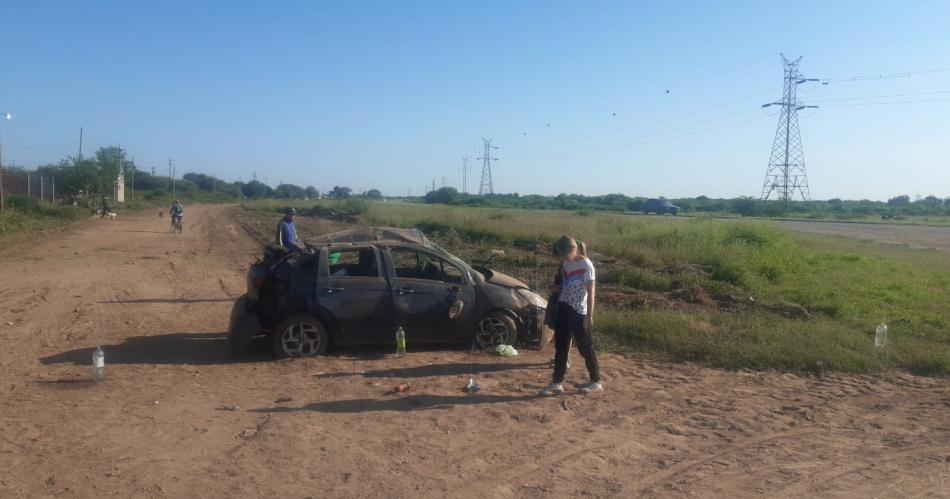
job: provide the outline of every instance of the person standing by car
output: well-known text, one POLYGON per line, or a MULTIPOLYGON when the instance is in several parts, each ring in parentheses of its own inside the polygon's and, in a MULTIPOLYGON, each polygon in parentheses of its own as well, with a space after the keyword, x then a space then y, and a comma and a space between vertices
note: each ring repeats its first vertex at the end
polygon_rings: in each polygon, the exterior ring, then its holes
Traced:
POLYGON ((300 251, 297 241, 297 233, 295 224, 296 208, 286 208, 285 215, 277 225, 276 236, 276 244, 281 247, 285 248, 289 252, 295 252, 300 251))
POLYGON ((586 254, 586 247, 580 247, 574 237, 562 236, 554 245, 555 254, 561 259, 561 283, 555 323, 555 365, 551 383, 540 391, 540 395, 545 396, 560 394, 564 392, 562 384, 567 366, 568 355, 572 339, 585 361, 590 378, 588 383, 579 386, 579 391, 584 394, 597 391, 603 391, 596 354, 593 349, 591 337, 595 304, 596 277, 594 266, 586 254))

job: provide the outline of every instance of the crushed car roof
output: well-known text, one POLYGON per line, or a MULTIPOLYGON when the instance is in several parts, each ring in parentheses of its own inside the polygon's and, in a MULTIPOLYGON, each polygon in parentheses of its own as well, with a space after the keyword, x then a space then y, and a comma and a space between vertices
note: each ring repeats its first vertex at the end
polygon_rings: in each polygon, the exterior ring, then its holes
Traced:
POLYGON ((386 242, 409 243, 430 246, 430 242, 422 232, 417 229, 406 229, 386 227, 368 227, 337 232, 307 239, 306 243, 311 246, 317 246, 329 244, 344 243, 375 242, 386 242))

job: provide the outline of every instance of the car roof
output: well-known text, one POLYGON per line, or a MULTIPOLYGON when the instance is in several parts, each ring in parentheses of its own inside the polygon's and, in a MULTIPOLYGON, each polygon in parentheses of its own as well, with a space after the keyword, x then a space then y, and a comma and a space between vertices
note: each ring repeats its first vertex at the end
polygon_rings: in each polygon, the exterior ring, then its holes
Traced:
POLYGON ((305 241, 309 246, 318 246, 331 244, 371 242, 376 243, 408 243, 431 247, 431 243, 422 232, 416 229, 407 229, 387 227, 370 227, 347 230, 310 238, 305 241))

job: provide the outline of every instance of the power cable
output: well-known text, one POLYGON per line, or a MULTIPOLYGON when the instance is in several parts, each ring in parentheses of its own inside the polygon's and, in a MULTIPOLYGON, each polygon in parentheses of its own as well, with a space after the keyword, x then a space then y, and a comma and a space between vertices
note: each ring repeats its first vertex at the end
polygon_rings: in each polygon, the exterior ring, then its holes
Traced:
POLYGON ((924 92, 916 93, 894 94, 869 96, 826 99, 809 100, 808 102, 833 102, 855 100, 877 99, 882 98, 908 97, 915 96, 946 94, 950 94, 950 90, 942 90, 940 91, 924 92))
POLYGON ((572 143, 605 136, 618 134, 681 118, 724 107, 729 105, 758 97, 778 91, 779 89, 774 88, 769 90, 764 91, 718 104, 671 116, 657 119, 631 126, 609 131, 572 138, 524 145, 514 145, 506 146, 507 149, 541 147, 555 144, 572 143))

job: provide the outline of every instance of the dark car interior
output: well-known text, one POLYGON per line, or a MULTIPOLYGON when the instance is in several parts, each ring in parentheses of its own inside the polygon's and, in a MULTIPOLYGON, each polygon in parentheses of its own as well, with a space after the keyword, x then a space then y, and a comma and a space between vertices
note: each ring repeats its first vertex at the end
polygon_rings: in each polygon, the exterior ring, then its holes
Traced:
POLYGON ((397 277, 406 278, 424 279, 444 282, 452 284, 462 284, 462 274, 456 267, 438 258, 422 252, 403 248, 390 248, 390 255, 394 268, 397 277))
POLYGON ((328 256, 329 264, 329 272, 332 277, 379 277, 380 275, 376 254, 373 248, 356 248, 352 249, 331 250, 328 256))

